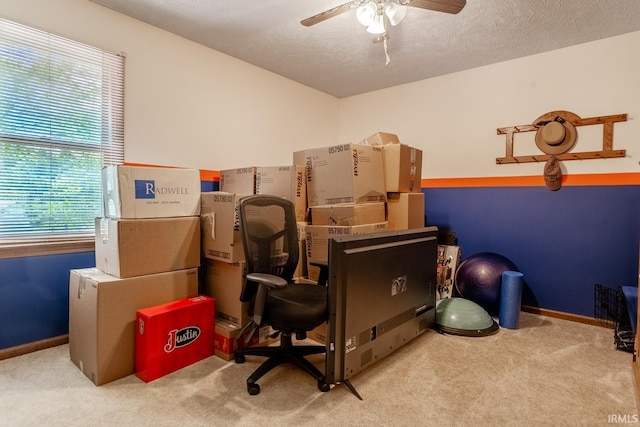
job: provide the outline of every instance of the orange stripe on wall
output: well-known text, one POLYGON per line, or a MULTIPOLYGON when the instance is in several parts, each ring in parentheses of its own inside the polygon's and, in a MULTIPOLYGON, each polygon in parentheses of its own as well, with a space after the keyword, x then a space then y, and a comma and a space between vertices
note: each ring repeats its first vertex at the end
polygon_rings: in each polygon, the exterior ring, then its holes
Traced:
MULTIPOLYGON (((535 187, 537 186, 546 187, 543 176, 498 177, 458 178, 426 178, 421 180, 421 184, 422 188, 488 187, 535 187)), ((640 185, 640 173, 618 173, 614 174, 595 174, 567 175, 563 176, 562 181, 563 186, 605 186, 628 185, 640 185)))
MULTIPOLYGON (((498 177, 447 178, 425 178, 421 180, 421 188, 452 188, 475 187, 546 187, 542 174, 534 176, 498 177)), ((583 174, 563 175, 562 180, 562 186, 608 186, 631 185, 640 185, 640 173, 614 173, 612 174, 583 174)), ((200 170, 200 179, 204 181, 220 181, 220 171, 214 170, 200 170)), ((165 166, 137 163, 125 162, 124 164, 128 166, 161 167, 171 167, 165 166)))
POLYGON ((220 179, 220 173, 219 171, 207 170, 200 170, 200 176, 201 180, 206 181, 219 181, 220 179))

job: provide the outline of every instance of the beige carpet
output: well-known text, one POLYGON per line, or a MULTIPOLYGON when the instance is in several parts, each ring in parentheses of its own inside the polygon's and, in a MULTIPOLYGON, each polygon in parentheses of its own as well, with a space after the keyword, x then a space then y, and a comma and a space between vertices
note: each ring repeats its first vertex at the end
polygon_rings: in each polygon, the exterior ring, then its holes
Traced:
MULTIPOLYGON (((0 362, 0 426, 130 426, 279 425, 436 426, 503 426, 508 425, 597 426, 610 425, 617 421, 637 418, 630 353, 614 350, 612 330, 522 312, 520 330, 501 329, 497 335, 480 338, 448 336, 429 331, 381 361, 352 378, 352 383, 365 400, 359 401, 342 383, 326 393, 319 392, 313 379, 289 366, 283 366, 261 379, 262 393, 249 397, 244 381, 262 359, 250 358, 242 366, 213 357, 147 384, 133 375, 99 387, 95 386, 69 361, 67 344, 0 362)), ((322 367, 322 357, 316 356, 315 362, 322 367)))

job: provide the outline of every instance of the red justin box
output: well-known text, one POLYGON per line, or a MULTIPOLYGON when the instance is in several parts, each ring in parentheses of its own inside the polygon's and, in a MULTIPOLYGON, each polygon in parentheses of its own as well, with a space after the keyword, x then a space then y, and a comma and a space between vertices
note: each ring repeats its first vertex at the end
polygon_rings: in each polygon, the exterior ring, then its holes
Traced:
POLYGON ((214 354, 215 318, 215 299, 202 295, 142 309, 137 311, 136 319, 135 362, 135 374, 144 381, 148 382, 187 366, 214 354))

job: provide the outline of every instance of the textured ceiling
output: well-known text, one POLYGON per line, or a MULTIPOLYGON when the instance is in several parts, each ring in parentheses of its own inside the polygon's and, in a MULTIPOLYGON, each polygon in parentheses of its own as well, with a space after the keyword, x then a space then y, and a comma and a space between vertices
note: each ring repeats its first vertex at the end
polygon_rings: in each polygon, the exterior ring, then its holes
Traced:
POLYGON ((348 1, 341 0, 91 0, 97 3, 283 76, 340 98, 578 44, 640 30, 640 0, 469 0, 462 11, 455 15, 409 7, 405 20, 389 31, 388 49, 391 62, 386 66, 383 43, 373 43, 373 37, 358 23, 352 10, 310 27, 300 25, 301 20, 348 1))

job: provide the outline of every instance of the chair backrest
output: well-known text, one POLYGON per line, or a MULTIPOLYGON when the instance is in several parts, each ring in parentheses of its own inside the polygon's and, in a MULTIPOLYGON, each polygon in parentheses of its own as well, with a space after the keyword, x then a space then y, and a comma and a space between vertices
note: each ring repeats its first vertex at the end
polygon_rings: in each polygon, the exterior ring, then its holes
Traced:
MULTIPOLYGON (((299 244, 295 208, 292 202, 281 197, 268 195, 255 195, 242 198, 239 203, 238 210, 243 245, 247 266, 247 273, 264 273, 276 275, 286 280, 291 281, 299 260, 299 244)), ((241 298, 246 301, 246 294, 241 298)))

